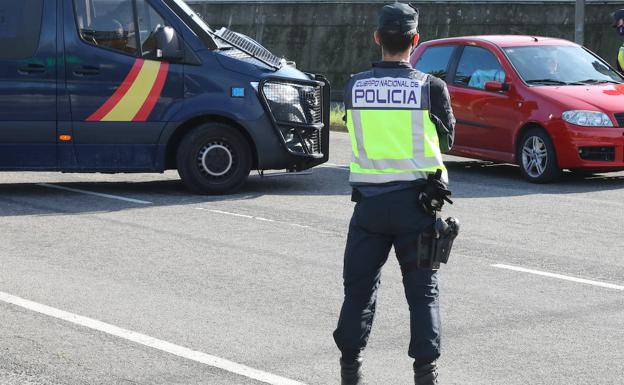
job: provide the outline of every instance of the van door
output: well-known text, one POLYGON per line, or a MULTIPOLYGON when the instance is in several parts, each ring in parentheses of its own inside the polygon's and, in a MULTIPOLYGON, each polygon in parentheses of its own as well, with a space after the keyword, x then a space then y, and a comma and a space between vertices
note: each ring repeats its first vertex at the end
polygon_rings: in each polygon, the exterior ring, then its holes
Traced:
POLYGON ((52 170, 57 168, 56 144, 57 113, 56 36, 56 0, 0 1, 0 169, 48 169, 52 170))
POLYGON ((183 65, 160 61, 157 56, 154 32, 158 27, 170 24, 153 9, 147 0, 66 0, 65 42, 67 89, 70 96, 75 150, 79 168, 83 170, 135 171, 160 169, 156 162, 158 138, 166 123, 166 116, 178 107, 183 99, 183 65))

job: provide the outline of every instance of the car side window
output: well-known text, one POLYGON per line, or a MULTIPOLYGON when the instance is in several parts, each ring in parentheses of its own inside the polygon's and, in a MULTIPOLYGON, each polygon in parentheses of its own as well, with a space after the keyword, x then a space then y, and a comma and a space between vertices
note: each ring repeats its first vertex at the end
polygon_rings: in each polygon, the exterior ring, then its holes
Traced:
POLYGON ((169 26, 169 24, 150 6, 146 0, 136 0, 137 5, 139 32, 142 56, 153 60, 158 60, 157 50, 156 33, 160 27, 169 26))
POLYGON ((76 15, 80 36, 83 41, 96 46, 113 50, 132 55, 136 55, 138 51, 134 19, 134 14, 132 0, 74 0, 76 15))
POLYGON ((506 75, 501 65, 494 54, 488 50, 484 48, 472 46, 466 46, 463 51, 457 67, 454 82, 456 84, 472 88, 485 89, 485 82, 494 81, 504 83, 506 75))
POLYGON ((19 1, 0 1, 0 60, 18 60, 30 58, 35 54, 38 48, 41 31, 43 4, 42 0, 23 0, 19 1))
POLYGON ((435 76, 443 80, 446 80, 449 63, 451 57, 456 47, 455 45, 449 45, 447 46, 436 46, 427 48, 416 63, 415 68, 422 72, 435 76))

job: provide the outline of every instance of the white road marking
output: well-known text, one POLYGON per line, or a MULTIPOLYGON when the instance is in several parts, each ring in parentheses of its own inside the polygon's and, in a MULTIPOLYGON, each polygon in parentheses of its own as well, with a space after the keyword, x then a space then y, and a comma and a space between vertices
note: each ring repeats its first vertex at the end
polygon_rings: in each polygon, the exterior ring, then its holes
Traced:
POLYGON ((332 168, 334 169, 349 170, 349 166, 345 165, 340 165, 332 163, 325 163, 318 166, 316 167, 332 168))
POLYGON ((608 283, 590 280, 553 273, 546 272, 519 267, 501 264, 493 264, 492 267, 510 270, 532 274, 542 276, 564 280, 579 283, 602 287, 612 289, 624 291, 624 286, 617 285, 608 283))
POLYGON ((300 382, 279 376, 256 369, 221 358, 197 351, 140 333, 125 329, 90 318, 71 313, 25 299, 2 292, 0 292, 0 301, 84 327, 95 330, 142 345, 162 351, 193 361, 233 373, 271 385, 306 385, 300 382))
POLYGON ((211 209, 207 209, 202 207, 198 207, 197 210, 201 210, 219 214, 237 217, 254 220, 279 224, 294 227, 312 230, 313 231, 324 234, 339 235, 343 235, 336 232, 332 231, 325 230, 306 225, 290 222, 281 221, 262 217, 258 217, 250 215, 242 214, 231 212, 219 210, 211 209))
POLYGON ((58 185, 45 183, 40 183, 39 186, 60 190, 90 195, 96 196, 104 198, 113 199, 133 203, 147 205, 152 204, 153 202, 123 197, 115 195, 100 193, 84 190, 66 187, 58 185))
MULTIPOLYGON (((229 212, 218 210, 214 210, 210 209, 212 210, 207 210, 208 211, 215 213, 233 216, 245 218, 250 219, 254 219, 254 217, 250 215, 247 215, 229 212)), ((199 210, 206 210, 206 209, 200 207, 196 209, 199 210)))

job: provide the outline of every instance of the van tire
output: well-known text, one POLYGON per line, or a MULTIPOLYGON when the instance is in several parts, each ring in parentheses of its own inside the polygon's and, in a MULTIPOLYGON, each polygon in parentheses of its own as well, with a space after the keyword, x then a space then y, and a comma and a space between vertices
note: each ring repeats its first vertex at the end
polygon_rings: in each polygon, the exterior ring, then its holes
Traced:
POLYGON ((176 157, 178 172, 185 186, 193 193, 207 195, 220 195, 234 193, 244 185, 250 172, 252 163, 250 146, 245 137, 234 127, 220 123, 205 123, 189 131, 183 138, 178 147, 176 157))
POLYGON ((554 146, 549 136, 546 131, 540 128, 535 127, 526 131, 522 136, 518 144, 517 157, 518 164, 520 167, 522 175, 528 182, 541 184, 548 183, 556 181, 561 175, 562 171, 558 165, 554 146), (535 163, 531 163, 532 158, 536 162, 540 162, 538 168, 535 163), (534 159, 532 154, 536 154, 534 159))

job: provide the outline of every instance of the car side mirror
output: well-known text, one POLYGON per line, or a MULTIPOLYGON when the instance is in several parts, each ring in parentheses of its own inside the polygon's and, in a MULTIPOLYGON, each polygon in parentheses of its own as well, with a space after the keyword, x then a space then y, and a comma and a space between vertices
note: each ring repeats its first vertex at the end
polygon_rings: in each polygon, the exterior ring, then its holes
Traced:
POLYGON ((175 61, 184 59, 184 51, 180 40, 174 28, 167 26, 159 26, 155 33, 157 53, 157 57, 164 60, 170 60, 175 61))
POLYGON ((485 90, 488 91, 494 92, 509 91, 510 87, 511 86, 507 83, 503 83, 496 81, 489 81, 485 83, 485 90))

